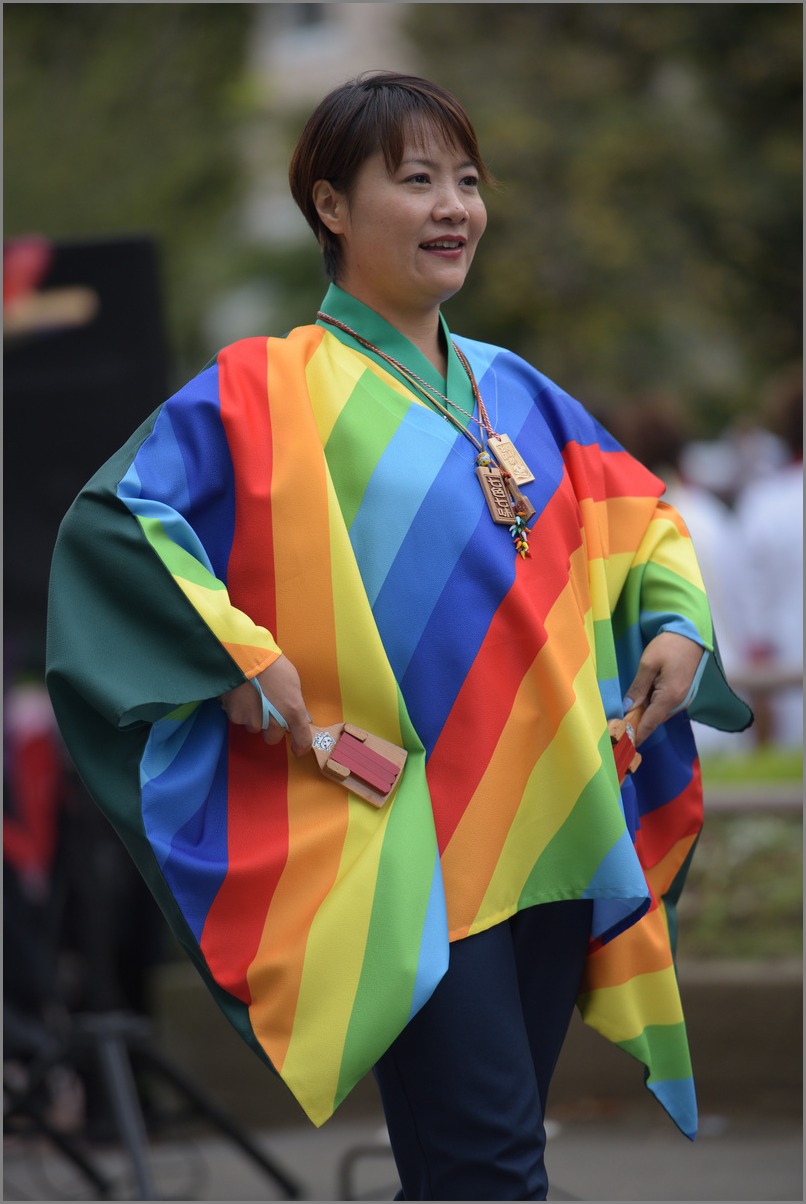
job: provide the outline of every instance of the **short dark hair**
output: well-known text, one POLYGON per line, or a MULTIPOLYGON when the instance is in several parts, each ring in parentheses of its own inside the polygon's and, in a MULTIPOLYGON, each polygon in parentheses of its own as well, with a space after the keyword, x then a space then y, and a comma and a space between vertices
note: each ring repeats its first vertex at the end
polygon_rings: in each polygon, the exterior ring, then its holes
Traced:
POLYGON ((289 179, 292 196, 316 235, 322 248, 326 273, 331 280, 337 279, 340 255, 339 240, 321 222, 312 198, 313 186, 318 179, 328 180, 337 191, 348 194, 358 171, 366 159, 378 150, 383 152, 390 173, 396 170, 402 160, 406 137, 414 123, 430 123, 445 139, 447 144, 458 147, 476 167, 483 183, 494 184, 493 176, 482 160, 473 126, 462 104, 447 90, 421 77, 394 72, 375 72, 360 76, 334 89, 321 101, 308 120, 294 150, 289 167, 289 179))

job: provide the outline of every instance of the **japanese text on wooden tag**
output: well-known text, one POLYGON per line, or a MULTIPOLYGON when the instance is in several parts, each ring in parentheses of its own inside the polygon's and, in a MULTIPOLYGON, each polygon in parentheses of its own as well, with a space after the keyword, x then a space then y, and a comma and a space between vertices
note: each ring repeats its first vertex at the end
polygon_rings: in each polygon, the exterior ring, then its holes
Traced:
POLYGON ((491 515, 496 524, 509 526, 516 520, 508 489, 500 468, 493 466, 476 466, 476 472, 491 515))
POLYGON ((511 475, 516 484, 520 485, 532 482, 535 478, 511 440, 506 434, 491 436, 488 442, 488 446, 501 467, 511 475))

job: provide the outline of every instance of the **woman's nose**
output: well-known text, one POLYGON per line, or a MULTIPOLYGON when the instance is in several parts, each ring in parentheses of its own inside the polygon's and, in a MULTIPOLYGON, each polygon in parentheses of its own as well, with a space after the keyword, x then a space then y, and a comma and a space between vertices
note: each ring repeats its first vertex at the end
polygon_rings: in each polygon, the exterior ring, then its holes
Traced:
POLYGON ((468 211, 461 196, 453 191, 449 191, 440 196, 435 206, 435 217, 443 219, 447 218, 453 221, 463 221, 469 217, 468 211))

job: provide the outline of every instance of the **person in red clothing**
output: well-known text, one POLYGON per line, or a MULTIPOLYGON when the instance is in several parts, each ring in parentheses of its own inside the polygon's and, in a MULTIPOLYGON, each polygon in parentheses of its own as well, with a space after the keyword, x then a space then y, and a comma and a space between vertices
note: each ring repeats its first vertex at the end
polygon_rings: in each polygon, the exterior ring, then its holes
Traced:
POLYGON ((45 685, 35 682, 12 685, 6 692, 4 715, 4 802, 3 825, 4 857, 4 1002, 25 1015, 45 1020, 56 1001, 56 953, 53 926, 50 920, 54 868, 58 844, 59 817, 64 801, 66 785, 60 739, 45 685))

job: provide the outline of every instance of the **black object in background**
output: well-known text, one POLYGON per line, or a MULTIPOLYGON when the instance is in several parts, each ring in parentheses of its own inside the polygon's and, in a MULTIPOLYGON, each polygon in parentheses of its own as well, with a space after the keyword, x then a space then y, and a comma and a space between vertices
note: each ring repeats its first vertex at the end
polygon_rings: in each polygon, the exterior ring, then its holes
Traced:
POLYGON ((143 235, 77 242, 54 242, 48 270, 37 286, 37 295, 44 301, 77 289, 94 297, 93 313, 79 324, 35 323, 30 329, 6 331, 4 355, 4 626, 31 667, 44 662, 48 578, 53 549, 60 521, 84 483, 168 394, 168 361, 162 309, 157 250, 153 240, 143 235))

